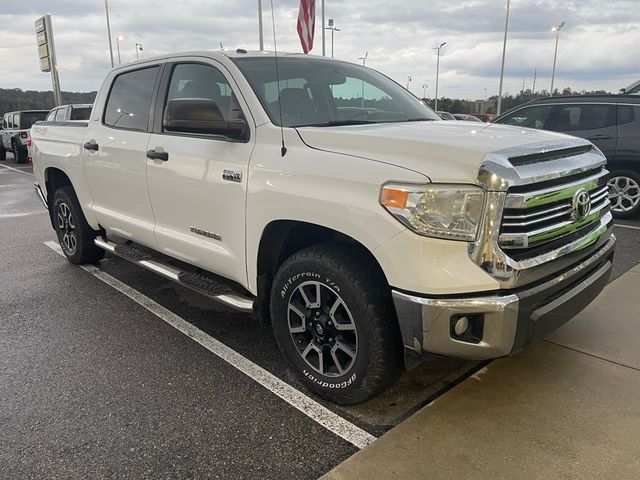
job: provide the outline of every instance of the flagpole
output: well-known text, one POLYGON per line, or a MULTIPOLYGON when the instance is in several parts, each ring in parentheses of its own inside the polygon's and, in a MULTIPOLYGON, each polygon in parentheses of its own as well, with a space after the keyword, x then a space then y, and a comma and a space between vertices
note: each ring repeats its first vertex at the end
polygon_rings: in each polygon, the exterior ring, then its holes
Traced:
POLYGON ((263 25, 262 4, 262 0, 258 0, 258 15, 259 37, 259 50, 262 51, 264 50, 263 29, 263 25))
POLYGON ((322 56, 326 56, 325 51, 325 0, 321 0, 321 7, 322 27, 322 56))

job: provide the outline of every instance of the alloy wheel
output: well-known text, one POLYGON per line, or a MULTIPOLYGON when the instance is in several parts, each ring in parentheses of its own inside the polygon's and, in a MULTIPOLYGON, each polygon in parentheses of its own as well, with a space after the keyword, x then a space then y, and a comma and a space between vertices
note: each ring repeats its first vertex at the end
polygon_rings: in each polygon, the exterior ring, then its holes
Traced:
POLYGON ((632 178, 624 176, 614 176, 608 181, 609 191, 609 196, 612 211, 616 213, 626 213, 637 207, 640 202, 640 185, 632 178))
POLYGON ((352 368, 357 356, 358 346, 357 329, 352 316, 346 304, 339 294, 332 288, 320 282, 314 281, 309 281, 301 284, 293 291, 288 301, 287 318, 288 326, 291 337, 301 357, 313 370, 327 377, 339 377, 344 375, 352 368))
POLYGON ((75 253, 77 246, 77 242, 76 229, 72 213, 69 207, 66 203, 62 202, 58 204, 57 215, 57 225, 59 230, 62 235, 62 239, 61 243, 63 248, 67 254, 72 255, 75 253))

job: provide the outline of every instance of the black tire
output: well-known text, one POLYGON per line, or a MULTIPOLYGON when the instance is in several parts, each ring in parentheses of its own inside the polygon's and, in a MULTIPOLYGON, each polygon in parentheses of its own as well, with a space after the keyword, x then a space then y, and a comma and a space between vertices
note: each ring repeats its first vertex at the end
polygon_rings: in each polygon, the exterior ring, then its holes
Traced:
POLYGON ((2 143, 0 138, 0 161, 5 161, 6 159, 6 151, 2 143))
POLYGON ((16 162, 16 163, 21 164, 26 163, 27 159, 27 149, 20 146, 15 142, 12 144, 13 150, 13 155, 16 162))
POLYGON ((625 219, 636 217, 640 212, 640 174, 630 170, 615 170, 610 173, 609 180, 611 208, 612 213, 615 218, 625 219))
POLYGON ((94 263, 103 257, 105 252, 94 244, 94 240, 99 233, 88 225, 74 191, 71 186, 64 186, 56 190, 53 197, 53 223, 60 244, 65 255, 70 262, 75 264, 94 263))
MULTIPOLYGON (((272 326, 278 346, 304 384, 320 396, 335 403, 349 405, 361 403, 381 393, 395 383, 403 369, 402 357, 403 346, 388 286, 382 276, 359 249, 345 244, 325 244, 307 248, 294 254, 283 263, 275 277, 271 294, 271 308, 272 326), (289 318, 290 304, 298 308, 302 298, 301 288, 319 288, 322 306, 314 311, 308 308, 304 313, 305 321, 296 316, 289 318), (307 355, 311 364, 302 356, 312 343, 323 351, 322 356, 311 351, 307 355), (305 331, 290 333, 290 327, 297 318, 303 326, 291 326, 305 331), (337 350, 337 343, 354 347, 348 356, 342 348, 337 350), (332 338, 318 338, 316 328, 321 321, 324 335, 332 338), (329 306, 337 304, 337 297, 342 302, 332 315, 328 314, 329 306), (326 353, 327 364, 320 370, 312 365, 319 367, 326 353), (341 330, 353 326, 355 332, 341 330)), ((307 289, 307 296, 314 295, 307 289)), ((318 302, 317 293, 314 304, 318 302)))

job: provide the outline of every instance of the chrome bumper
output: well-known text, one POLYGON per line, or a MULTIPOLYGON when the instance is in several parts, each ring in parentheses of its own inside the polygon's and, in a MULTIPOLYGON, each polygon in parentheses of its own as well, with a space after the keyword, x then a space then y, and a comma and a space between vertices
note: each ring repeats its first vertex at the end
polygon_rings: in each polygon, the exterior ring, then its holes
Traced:
POLYGON ((430 353, 469 359, 488 359, 508 355, 519 350, 536 339, 545 336, 568 321, 591 302, 607 284, 611 271, 616 236, 611 235, 598 250, 569 269, 539 284, 503 294, 468 296, 456 298, 427 298, 396 291, 392 293, 404 344, 406 350, 417 354, 430 353), (454 332, 454 321, 464 316, 479 322, 479 335, 461 340, 454 332))
POLYGON ((34 188, 38 197, 46 209, 48 210, 48 204, 46 199, 39 184, 35 182, 34 187, 34 188))

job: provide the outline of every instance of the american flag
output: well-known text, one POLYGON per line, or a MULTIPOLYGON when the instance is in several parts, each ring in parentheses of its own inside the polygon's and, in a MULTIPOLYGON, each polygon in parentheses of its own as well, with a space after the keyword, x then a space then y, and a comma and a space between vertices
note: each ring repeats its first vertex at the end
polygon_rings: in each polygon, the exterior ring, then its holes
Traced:
POLYGON ((312 50, 314 37, 315 25, 315 0, 300 0, 300 5, 297 26, 297 31, 301 42, 302 48, 305 54, 312 50))

